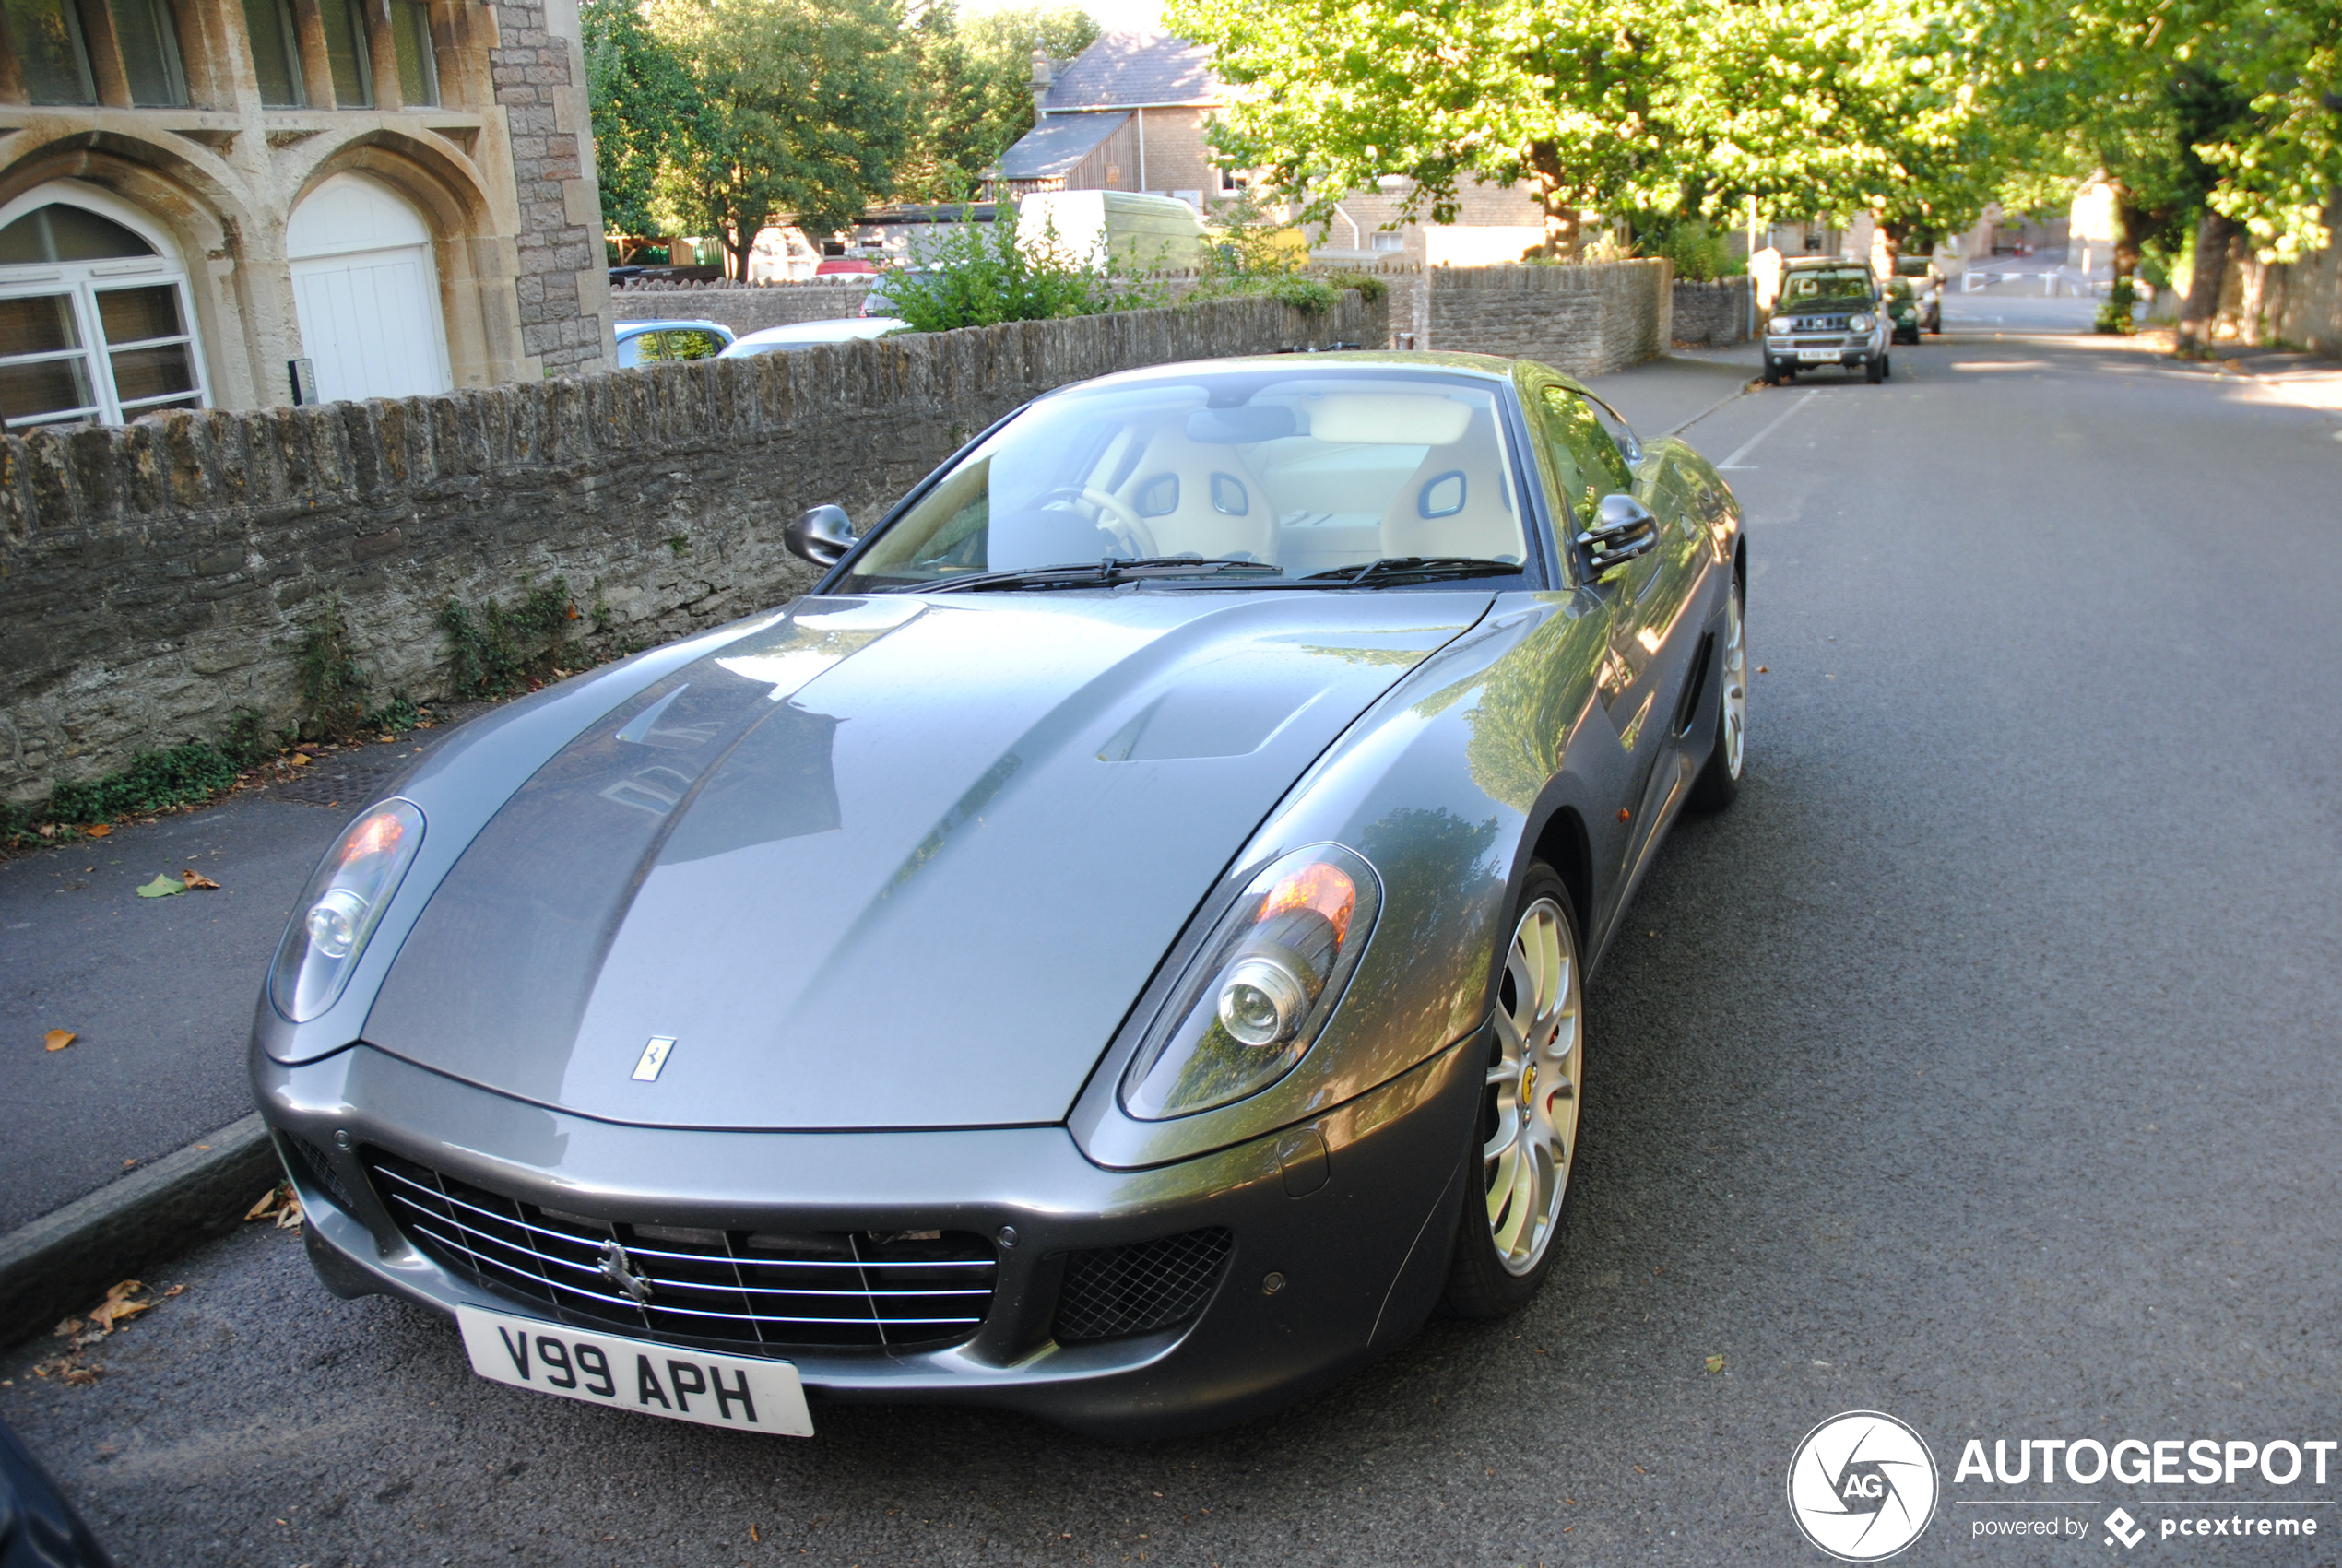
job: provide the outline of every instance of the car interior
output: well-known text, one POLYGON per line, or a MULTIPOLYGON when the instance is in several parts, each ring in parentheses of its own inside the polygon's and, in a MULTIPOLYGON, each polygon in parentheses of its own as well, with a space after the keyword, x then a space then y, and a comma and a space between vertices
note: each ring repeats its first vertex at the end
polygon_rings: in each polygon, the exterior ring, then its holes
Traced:
POLYGON ((1271 564, 1291 578, 1397 556, 1458 556, 1520 562, 1525 539, 1494 394, 1408 383, 1330 380, 1272 383, 1237 403, 1215 402, 1212 388, 1191 386, 1110 392, 1035 407, 915 507, 859 566, 863 575, 919 578, 1120 559, 1175 556, 1271 564))

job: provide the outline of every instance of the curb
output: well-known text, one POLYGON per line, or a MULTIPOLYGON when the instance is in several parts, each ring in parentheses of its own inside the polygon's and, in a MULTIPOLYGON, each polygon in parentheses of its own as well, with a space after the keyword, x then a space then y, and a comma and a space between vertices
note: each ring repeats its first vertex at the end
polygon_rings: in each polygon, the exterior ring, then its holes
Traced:
POLYGON ((234 1229, 257 1196, 281 1177, 273 1143, 260 1116, 257 1112, 0 1238, 0 1347, 45 1330, 103 1295, 111 1285, 195 1244, 234 1229))

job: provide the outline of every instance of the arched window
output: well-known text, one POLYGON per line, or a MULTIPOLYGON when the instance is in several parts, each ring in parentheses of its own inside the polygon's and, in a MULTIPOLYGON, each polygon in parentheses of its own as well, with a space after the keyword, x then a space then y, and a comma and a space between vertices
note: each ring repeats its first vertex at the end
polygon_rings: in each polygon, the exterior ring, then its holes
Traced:
POLYGON ((206 391, 184 272, 164 236, 98 194, 52 185, 0 206, 0 411, 7 430, 79 421, 119 423, 167 408, 204 407, 206 391))

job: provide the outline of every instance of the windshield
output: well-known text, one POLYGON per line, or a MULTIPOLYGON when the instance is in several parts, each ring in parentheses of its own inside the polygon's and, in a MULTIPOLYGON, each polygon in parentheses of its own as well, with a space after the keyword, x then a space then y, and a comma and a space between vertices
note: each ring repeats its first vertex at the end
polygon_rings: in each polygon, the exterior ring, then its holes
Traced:
POLYGON ((1496 388, 1431 377, 1300 371, 1232 372, 1084 391, 1042 399, 976 449, 859 556, 840 592, 884 586, 950 586, 955 577, 1115 560, 1253 563, 1250 571, 1171 579, 1191 584, 1260 586, 1396 558, 1465 557, 1520 565, 1527 556, 1496 388))
POLYGON ((1855 264, 1843 267, 1792 270, 1782 280, 1782 303, 1791 308, 1868 302, 1873 297, 1873 278, 1867 268, 1855 264))

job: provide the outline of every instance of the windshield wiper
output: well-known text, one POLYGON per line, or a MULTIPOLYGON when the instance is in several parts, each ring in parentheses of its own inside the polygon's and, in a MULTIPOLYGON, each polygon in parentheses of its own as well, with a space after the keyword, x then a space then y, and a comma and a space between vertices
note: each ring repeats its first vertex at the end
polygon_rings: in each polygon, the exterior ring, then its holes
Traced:
POLYGON ((1218 560, 1181 556, 1126 559, 1106 558, 1094 563, 1072 563, 978 573, 975 575, 910 584, 881 590, 888 592, 984 591, 992 589, 1086 587, 1149 578, 1188 575, 1217 575, 1232 572, 1282 574, 1282 569, 1269 562, 1218 560))
POLYGON ((1427 557, 1380 558, 1356 566, 1347 566, 1308 574, 1298 582, 1352 587, 1371 583, 1437 576, 1517 575, 1524 570, 1521 564, 1484 558, 1451 556, 1427 557))

